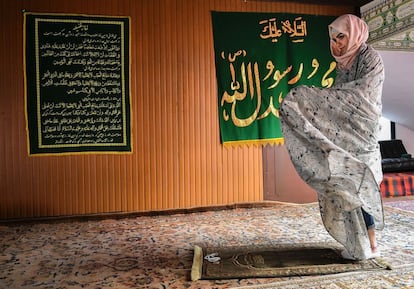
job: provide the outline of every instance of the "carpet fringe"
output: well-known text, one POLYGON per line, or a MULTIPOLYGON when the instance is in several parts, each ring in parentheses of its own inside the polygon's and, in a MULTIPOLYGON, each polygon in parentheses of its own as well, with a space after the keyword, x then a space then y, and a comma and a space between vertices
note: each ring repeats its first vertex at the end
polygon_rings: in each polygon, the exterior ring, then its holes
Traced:
MULTIPOLYGON (((340 282, 340 278, 365 273, 368 275, 372 275, 381 274, 381 272, 377 270, 375 271, 365 271, 363 272, 359 271, 342 273, 324 276, 312 276, 294 280, 288 280, 276 282, 272 282, 267 284, 260 284, 244 286, 236 287, 231 287, 228 289, 273 289, 282 288, 283 286, 294 285, 296 286, 301 285, 305 285, 309 286, 311 282, 325 281, 330 280, 332 285, 336 282, 340 282)), ((390 270, 388 272, 399 270, 403 270, 405 272, 412 272, 414 269, 414 263, 406 264, 398 266, 395 266, 390 270)))
POLYGON ((196 281, 200 279, 202 275, 203 254, 203 252, 202 247, 195 245, 194 249, 194 253, 192 269, 191 270, 191 279, 192 281, 196 281))

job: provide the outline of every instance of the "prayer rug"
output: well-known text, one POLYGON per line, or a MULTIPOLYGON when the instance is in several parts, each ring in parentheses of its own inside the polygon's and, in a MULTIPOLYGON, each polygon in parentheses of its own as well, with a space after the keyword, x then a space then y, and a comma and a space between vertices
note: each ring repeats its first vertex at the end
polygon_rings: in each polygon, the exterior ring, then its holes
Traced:
POLYGON ((195 246, 191 277, 193 281, 201 279, 223 279, 246 278, 302 276, 332 274, 347 272, 386 269, 391 269, 382 259, 373 259, 362 261, 356 261, 346 260, 341 257, 340 248, 327 244, 283 244, 275 248, 265 248, 257 246, 241 247, 227 247, 203 248, 199 246, 195 246))

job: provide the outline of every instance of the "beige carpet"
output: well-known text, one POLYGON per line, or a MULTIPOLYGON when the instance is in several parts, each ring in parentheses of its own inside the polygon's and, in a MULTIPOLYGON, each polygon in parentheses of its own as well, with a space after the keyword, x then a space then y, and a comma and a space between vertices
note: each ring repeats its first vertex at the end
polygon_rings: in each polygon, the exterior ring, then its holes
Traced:
POLYGON ((271 278, 242 278, 219 280, 205 280, 191 281, 190 276, 195 246, 206 247, 236 247, 256 245, 265 248, 274 248, 281 244, 328 243, 334 241, 327 233, 321 221, 317 204, 298 205, 284 204, 275 204, 271 206, 239 208, 184 214, 105 219, 81 221, 72 220, 55 222, 37 222, 13 224, 0 223, 0 288, 83 289, 109 288, 126 289, 130 288, 149 289, 224 289, 248 286, 256 286, 250 288, 317 288, 390 288, 391 284, 395 288, 414 288, 413 280, 414 248, 414 213, 396 208, 385 206, 385 230, 378 233, 378 239, 383 259, 395 269, 390 271, 386 270, 360 273, 334 274, 315 277, 306 276, 271 278))

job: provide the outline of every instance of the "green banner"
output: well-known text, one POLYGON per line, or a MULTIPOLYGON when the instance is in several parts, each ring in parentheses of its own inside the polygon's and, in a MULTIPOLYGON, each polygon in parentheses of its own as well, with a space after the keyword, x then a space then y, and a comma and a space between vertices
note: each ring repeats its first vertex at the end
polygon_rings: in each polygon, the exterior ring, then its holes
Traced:
POLYGON ((279 120, 279 106, 282 99, 291 88, 301 84, 311 85, 321 87, 330 87, 334 81, 336 64, 330 53, 329 44, 328 25, 337 17, 333 16, 321 16, 278 13, 212 12, 212 16, 218 95, 219 120, 221 135, 221 140, 224 145, 255 144, 277 144, 284 143, 279 120))

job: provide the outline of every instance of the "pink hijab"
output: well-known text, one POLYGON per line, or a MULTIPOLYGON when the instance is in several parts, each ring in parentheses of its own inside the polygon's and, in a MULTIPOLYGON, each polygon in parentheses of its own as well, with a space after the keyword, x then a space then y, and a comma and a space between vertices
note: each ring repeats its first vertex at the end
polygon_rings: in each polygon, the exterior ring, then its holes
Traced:
POLYGON ((349 69, 358 53, 360 46, 367 41, 369 35, 369 31, 368 26, 362 19, 354 15, 350 14, 346 14, 339 17, 335 20, 329 25, 329 34, 331 38, 334 33, 342 33, 348 36, 349 42, 346 51, 343 55, 339 56, 334 55, 332 48, 332 40, 330 43, 331 53, 338 63, 338 67, 349 69))

